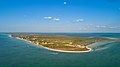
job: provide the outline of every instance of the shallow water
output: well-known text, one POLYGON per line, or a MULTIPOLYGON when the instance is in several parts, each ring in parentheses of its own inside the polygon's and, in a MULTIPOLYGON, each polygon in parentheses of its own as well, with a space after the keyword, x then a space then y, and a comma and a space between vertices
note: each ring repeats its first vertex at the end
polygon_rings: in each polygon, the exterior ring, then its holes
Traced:
MULTIPOLYGON (((11 38, 6 34, 0 34, 0 67, 68 67, 66 66, 73 67, 108 67, 120 67, 120 42, 108 43, 101 43, 93 45, 91 47, 94 51, 86 53, 71 53, 57 52, 48 50, 41 47, 36 46, 31 43, 26 42, 15 38, 11 38)), ((120 34, 114 34, 110 33, 102 34, 103 33, 99 34, 92 33, 90 34, 80 34, 70 33, 65 34, 62 33, 56 34, 54 32, 54 35, 62 35, 74 36, 97 37, 107 37, 120 38, 120 34)), ((53 35, 53 33, 51 34, 48 35, 53 35)), ((43 35, 47 35, 49 34, 45 34, 43 35)))

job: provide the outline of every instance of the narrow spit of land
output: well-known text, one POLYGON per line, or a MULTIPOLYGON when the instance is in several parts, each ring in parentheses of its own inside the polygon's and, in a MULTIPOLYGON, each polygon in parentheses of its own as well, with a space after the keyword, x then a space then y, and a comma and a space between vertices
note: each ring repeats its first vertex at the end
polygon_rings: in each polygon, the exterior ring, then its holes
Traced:
POLYGON ((112 39, 102 38, 90 38, 80 37, 76 37, 62 36, 45 36, 37 34, 11 34, 10 37, 14 37, 20 39, 30 42, 34 43, 34 44, 45 48, 50 50, 64 52, 90 52, 92 49, 87 46, 90 45, 94 43, 100 42, 104 41, 102 42, 107 41, 111 41, 109 42, 114 41, 112 39))

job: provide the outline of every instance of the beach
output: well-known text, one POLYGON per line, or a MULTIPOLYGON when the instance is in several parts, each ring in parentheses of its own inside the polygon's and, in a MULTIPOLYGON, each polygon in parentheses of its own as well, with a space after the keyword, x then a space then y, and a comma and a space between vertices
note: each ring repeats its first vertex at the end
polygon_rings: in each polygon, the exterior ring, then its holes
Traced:
MULTIPOLYGON (((85 47, 89 50, 83 51, 68 51, 64 50, 54 49, 42 46, 42 45, 35 44, 34 42, 28 41, 28 40, 17 37, 14 38, 18 39, 23 40, 27 42, 31 43, 37 46, 44 48, 48 50, 60 52, 66 52, 75 53, 88 52, 94 51, 92 49, 87 46, 85 47)), ((10 34, 9 37, 12 37, 10 34)), ((91 43, 91 45, 92 45, 92 44, 91 43)))
MULTIPOLYGON (((78 66, 81 67, 97 67, 101 66, 104 67, 108 66, 109 67, 120 67, 119 60, 120 60, 119 55, 120 57, 120 44, 119 42, 107 43, 100 43, 96 42, 96 44, 92 44, 87 47, 89 47, 93 50, 90 52, 76 52, 78 51, 73 52, 69 52, 67 51, 63 52, 48 49, 41 46, 37 46, 37 44, 34 44, 29 42, 25 40, 23 42, 23 40, 18 38, 18 39, 15 38, 10 36, 8 37, 9 34, 1 34, 0 37, 0 67, 19 67, 17 66, 24 67, 67 67, 65 66, 74 67, 78 66), (111 60, 113 61, 110 61, 111 60)), ((88 34, 83 34, 87 36, 89 35, 90 36, 97 35, 95 36, 105 37, 108 35, 113 35, 110 37, 117 38, 120 36, 120 34, 107 34, 104 33, 100 34, 92 34, 94 35, 88 34), (106 36, 102 36, 105 35, 107 35, 106 36)), ((82 34, 79 34, 79 36, 82 36, 82 34)), ((72 35, 76 35, 75 33, 72 35)), ((48 34, 51 35, 51 34, 52 33, 48 34)), ((58 35, 60 34, 55 34, 58 35)), ((71 34, 70 32, 69 34, 71 34)))

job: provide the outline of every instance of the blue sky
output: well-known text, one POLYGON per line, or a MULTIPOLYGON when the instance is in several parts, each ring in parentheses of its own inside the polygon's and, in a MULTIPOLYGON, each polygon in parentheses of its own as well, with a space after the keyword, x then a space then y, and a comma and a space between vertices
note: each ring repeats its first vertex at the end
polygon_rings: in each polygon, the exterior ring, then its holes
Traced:
POLYGON ((78 33, 87 32, 120 32, 120 0, 0 0, 0 32, 80 32, 78 33))

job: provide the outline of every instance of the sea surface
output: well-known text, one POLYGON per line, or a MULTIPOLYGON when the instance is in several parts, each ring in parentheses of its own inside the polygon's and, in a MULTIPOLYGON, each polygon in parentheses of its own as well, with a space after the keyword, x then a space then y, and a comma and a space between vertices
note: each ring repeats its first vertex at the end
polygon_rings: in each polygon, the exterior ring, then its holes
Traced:
MULTIPOLYGON (((21 40, 14 38, 10 38, 8 35, 11 33, 0 33, 0 67, 120 67, 120 42, 105 43, 101 42, 96 44, 94 44, 90 46, 93 50, 92 52, 80 53, 72 53, 58 52, 45 49, 41 47, 39 47, 31 43, 21 40)), ((107 38, 116 39, 120 39, 120 33, 39 33, 37 34, 44 35, 48 35, 46 36, 52 35, 67 36, 84 37, 91 37, 89 38, 98 37, 107 38)))

